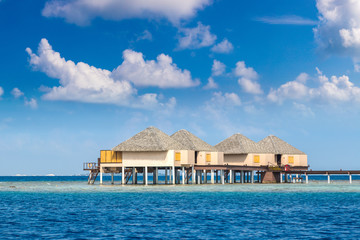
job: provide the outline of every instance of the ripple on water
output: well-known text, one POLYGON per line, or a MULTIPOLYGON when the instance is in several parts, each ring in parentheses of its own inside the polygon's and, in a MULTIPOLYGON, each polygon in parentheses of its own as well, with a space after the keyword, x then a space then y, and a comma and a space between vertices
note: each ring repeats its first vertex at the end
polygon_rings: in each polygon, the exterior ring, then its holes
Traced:
POLYGON ((237 239, 271 238, 284 239, 312 238, 317 239, 331 238, 340 239, 347 238, 356 239, 360 238, 360 228, 358 224, 358 214, 360 206, 360 184, 356 182, 350 186, 344 182, 329 185, 321 183, 269 185, 249 184, 245 185, 159 186, 89 186, 84 182, 4 182, 0 183, 0 210, 2 218, 0 225, 1 238, 14 239, 92 239, 115 238, 171 238, 212 239, 216 238, 237 239))

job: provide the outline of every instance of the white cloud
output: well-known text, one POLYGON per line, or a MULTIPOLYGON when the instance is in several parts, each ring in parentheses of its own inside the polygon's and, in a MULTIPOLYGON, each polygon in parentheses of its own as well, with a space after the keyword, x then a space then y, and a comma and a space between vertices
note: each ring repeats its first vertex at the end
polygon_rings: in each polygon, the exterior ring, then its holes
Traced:
POLYGON ((128 81, 134 83, 134 85, 143 87, 150 86, 154 86, 162 88, 176 88, 191 87, 199 85, 199 80, 192 80, 191 73, 187 70, 181 70, 172 62, 172 58, 170 56, 163 54, 158 55, 157 60, 144 60, 142 53, 137 52, 130 50, 125 50, 123 53, 124 62, 115 69, 109 76, 120 81, 128 81))
POLYGON ((24 93, 19 89, 18 88, 14 88, 11 92, 12 95, 16 98, 18 98, 24 95, 24 93))
POLYGON ((225 107, 234 106, 239 106, 241 105, 241 101, 239 96, 235 93, 227 93, 223 94, 222 92, 214 92, 213 95, 212 99, 211 97, 211 102, 216 105, 225 107))
POLYGON ((268 99, 274 102, 281 103, 286 100, 308 101, 312 100, 327 103, 355 102, 360 102, 360 88, 355 86, 349 79, 349 77, 345 75, 339 77, 333 76, 329 79, 327 76, 323 75, 321 71, 317 69, 318 73, 316 80, 317 86, 313 87, 307 86, 305 81, 298 77, 296 80, 288 82, 282 85, 277 89, 271 89, 268 95, 268 99))
POLYGON ((214 89, 218 88, 218 85, 211 76, 210 78, 209 76, 207 85, 204 86, 204 89, 214 89))
POLYGON ((67 1, 57 0, 47 2, 41 14, 46 17, 57 17, 64 18, 67 22, 79 25, 88 25, 94 19, 99 17, 108 20, 119 20, 135 18, 146 19, 157 19, 164 18, 173 23, 178 25, 181 20, 188 19, 194 16, 198 10, 202 9, 212 2, 209 0, 173 0, 169 1, 165 0, 133 0, 129 1, 109 0, 104 1, 82 0, 71 0, 67 1))
POLYGON ((211 48, 211 51, 218 53, 229 53, 233 51, 233 46, 231 42, 230 42, 226 39, 223 40, 223 41, 215 45, 211 48))
POLYGON ((299 103, 293 102, 293 105, 297 112, 299 112, 305 117, 311 117, 315 116, 315 115, 311 108, 303 104, 299 103))
POLYGON ((180 28, 179 31, 178 41, 179 39, 178 48, 181 49, 196 49, 210 46, 214 44, 217 38, 216 35, 212 34, 210 31, 210 26, 206 26, 204 25, 200 22, 199 21, 197 26, 193 28, 180 28))
POLYGON ((226 65, 219 61, 215 60, 213 61, 212 70, 212 76, 218 76, 222 75, 225 71, 226 67, 226 65))
POLYGON ((236 77, 237 76, 241 78, 237 79, 239 84, 245 92, 253 94, 262 94, 263 92, 259 83, 257 82, 258 76, 257 72, 252 68, 250 67, 246 67, 245 63, 244 61, 240 61, 236 63, 236 67, 234 72, 236 77))
POLYGON ((138 41, 143 40, 147 40, 152 41, 152 36, 151 32, 147 31, 149 30, 144 30, 144 32, 143 32, 138 36, 136 40, 138 41))
POLYGON ((300 16, 292 15, 287 15, 285 16, 268 16, 256 18, 256 21, 258 21, 269 24, 282 25, 316 25, 317 23, 318 22, 311 19, 304 18, 300 16))
POLYGON ((27 106, 28 106, 33 109, 36 109, 38 106, 36 99, 32 98, 29 100, 25 99, 24 103, 26 107, 27 106))
POLYGON ((1 97, 4 93, 4 91, 2 87, 0 87, 0 99, 1 97))
MULTIPOLYGON (((41 71, 52 78, 59 79, 60 85, 50 88, 45 88, 48 92, 42 96, 44 100, 60 100, 75 101, 93 103, 107 103, 137 107, 141 107, 141 103, 145 100, 149 100, 150 105, 154 100, 154 95, 137 96, 137 90, 133 88, 129 81, 135 79, 134 75, 130 76, 127 80, 119 77, 125 77, 118 73, 118 78, 113 78, 113 73, 107 70, 94 67, 82 62, 76 63, 70 60, 67 61, 59 55, 61 54, 54 51, 46 39, 42 39, 39 45, 37 56, 30 48, 26 49, 30 57, 29 62, 35 70, 41 71)), ((171 63, 171 58, 159 54, 160 58, 166 58, 165 62, 161 60, 156 64, 153 60, 149 64, 159 68, 155 71, 144 64, 142 65, 132 65, 128 62, 134 59, 134 55, 138 57, 143 55, 127 49, 124 54, 125 70, 133 71, 136 77, 140 77, 138 68, 142 68, 156 75, 155 73, 170 76, 168 67, 173 70, 176 69, 171 63)), ((148 73, 142 77, 148 77, 152 75, 148 73)), ((187 76, 191 73, 185 73, 183 75, 187 76)), ((151 79, 155 79, 153 75, 151 79)))
POLYGON ((358 56, 360 52, 360 1, 352 0, 318 0, 316 5, 319 12, 319 19, 320 21, 318 25, 314 30, 315 38, 320 48, 327 53, 343 54, 354 57, 358 56))
POLYGON ((281 85, 277 90, 271 89, 269 94, 268 95, 268 99, 274 102, 279 102, 279 103, 283 102, 284 99, 298 99, 307 98, 305 97, 309 94, 309 90, 308 88, 302 80, 301 74, 300 74, 295 81, 291 81, 281 85))

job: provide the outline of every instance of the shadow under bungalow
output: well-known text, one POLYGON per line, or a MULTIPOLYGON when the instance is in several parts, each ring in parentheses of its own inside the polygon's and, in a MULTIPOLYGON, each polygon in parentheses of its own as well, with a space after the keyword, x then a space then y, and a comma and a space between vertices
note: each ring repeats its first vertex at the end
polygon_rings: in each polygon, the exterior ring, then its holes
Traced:
POLYGON ((114 174, 121 175, 121 184, 202 184, 209 183, 213 184, 238 183, 277 183, 289 181, 288 170, 297 171, 304 171, 308 170, 307 155, 279 138, 275 136, 269 136, 258 142, 252 140, 240 134, 235 134, 214 146, 210 145, 186 130, 180 130, 170 136, 155 127, 149 127, 109 150, 101 150, 98 162, 84 163, 84 170, 90 171, 88 183, 93 184, 99 175, 101 185, 103 182, 103 173, 111 173, 111 183, 114 184, 114 174))

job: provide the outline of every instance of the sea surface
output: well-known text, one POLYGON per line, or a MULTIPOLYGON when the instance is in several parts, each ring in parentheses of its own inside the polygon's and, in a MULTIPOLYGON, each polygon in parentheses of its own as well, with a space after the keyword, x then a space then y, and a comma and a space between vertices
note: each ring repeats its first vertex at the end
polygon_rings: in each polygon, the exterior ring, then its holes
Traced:
POLYGON ((105 178, 105 185, 88 185, 86 176, 78 177, 0 177, 0 239, 166 239, 170 238, 181 239, 360 239, 360 181, 355 176, 353 183, 349 184, 346 177, 333 177, 331 184, 327 184, 326 178, 311 178, 309 184, 258 184, 192 185, 120 186, 117 178, 114 185, 109 184, 109 177, 105 178))

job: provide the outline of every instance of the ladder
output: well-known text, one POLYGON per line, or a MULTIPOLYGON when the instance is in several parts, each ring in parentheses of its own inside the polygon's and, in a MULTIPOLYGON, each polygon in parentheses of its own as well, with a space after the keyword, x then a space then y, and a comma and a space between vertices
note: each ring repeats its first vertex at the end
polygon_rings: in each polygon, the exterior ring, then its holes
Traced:
POLYGON ((94 184, 95 181, 98 175, 99 171, 99 169, 94 169, 90 170, 90 171, 88 179, 88 184, 94 184))
POLYGON ((132 170, 130 169, 126 171, 125 178, 125 183, 127 184, 130 179, 132 175, 132 170))

